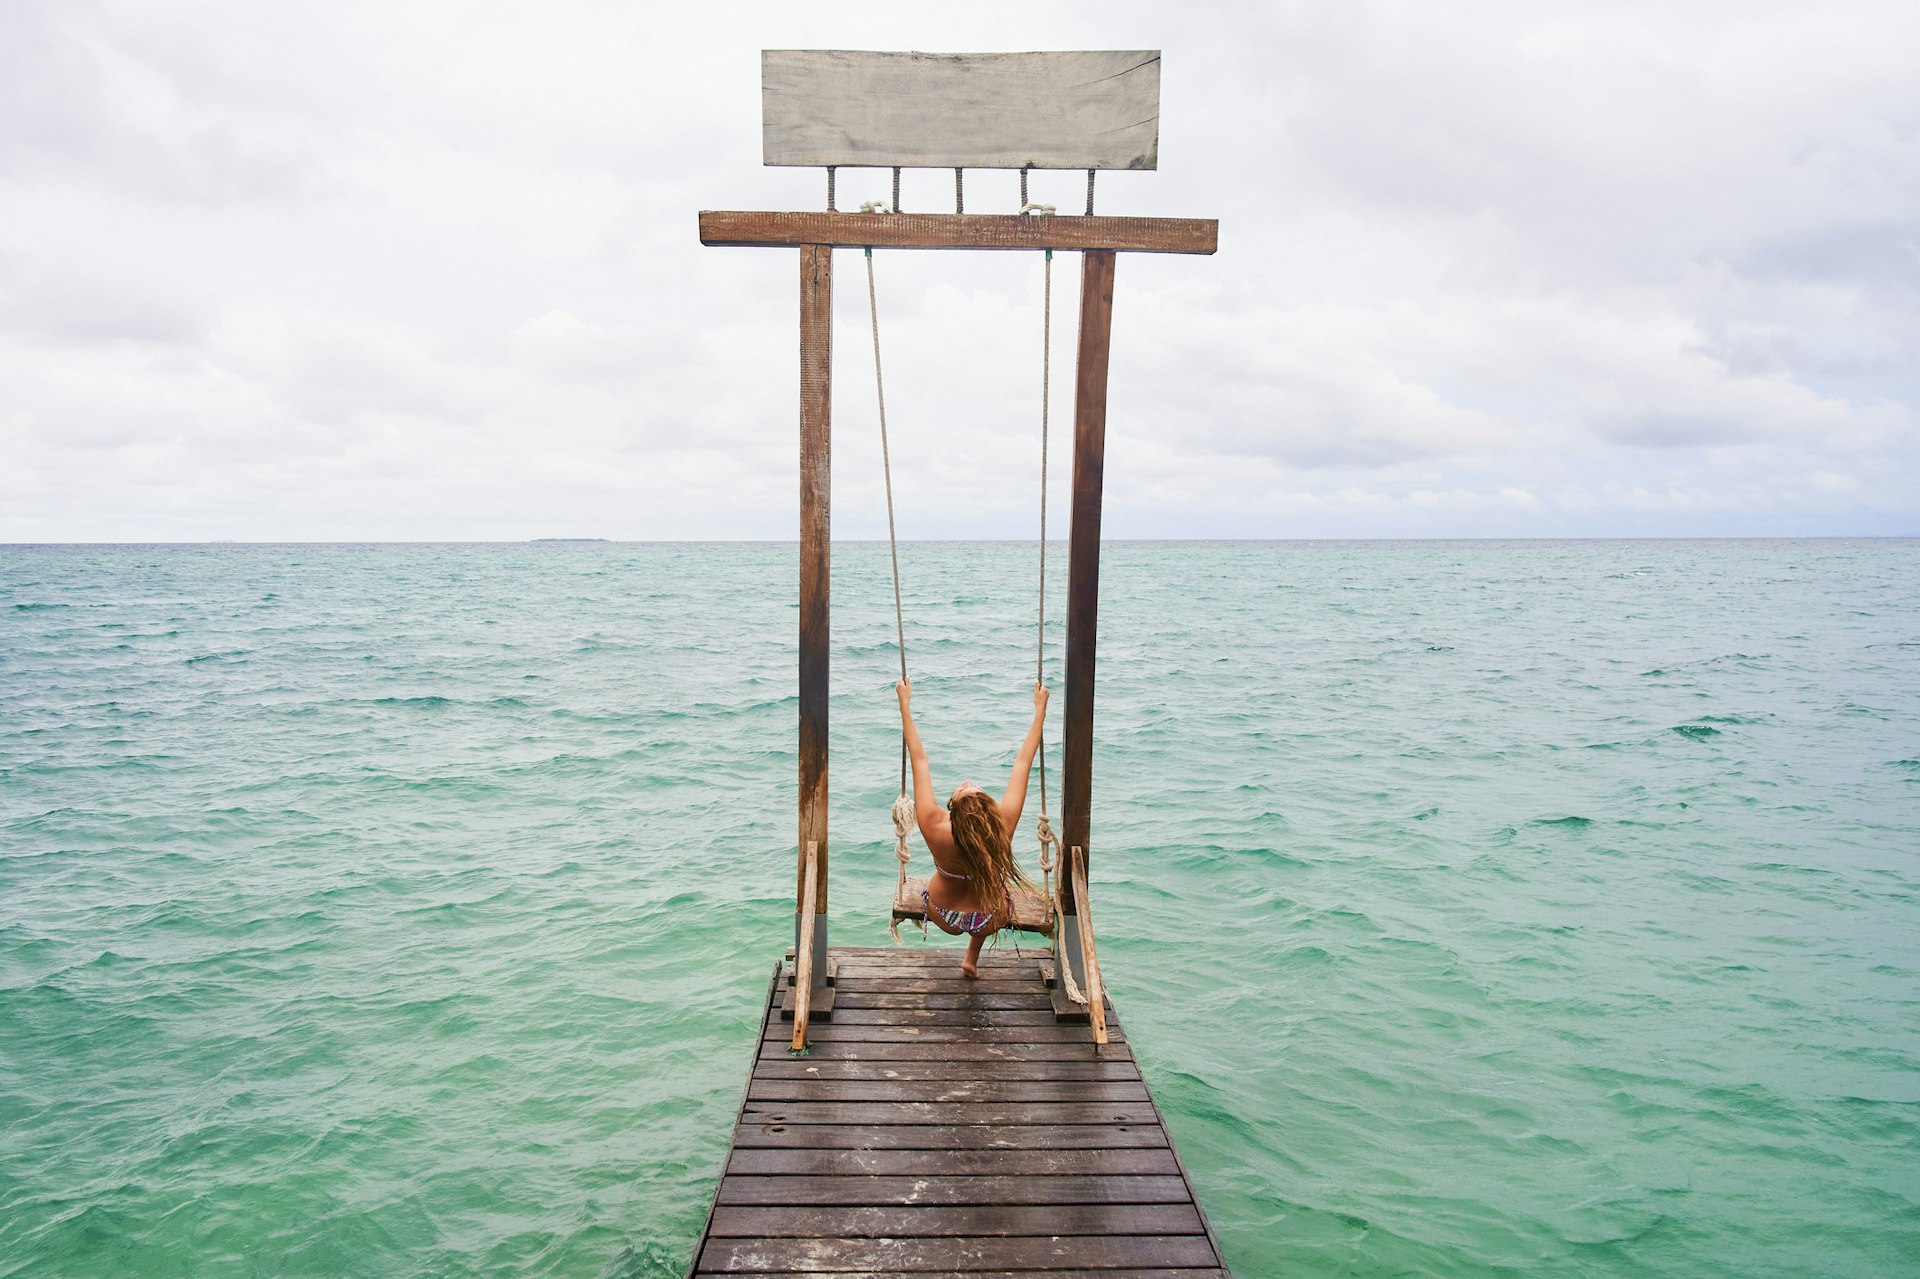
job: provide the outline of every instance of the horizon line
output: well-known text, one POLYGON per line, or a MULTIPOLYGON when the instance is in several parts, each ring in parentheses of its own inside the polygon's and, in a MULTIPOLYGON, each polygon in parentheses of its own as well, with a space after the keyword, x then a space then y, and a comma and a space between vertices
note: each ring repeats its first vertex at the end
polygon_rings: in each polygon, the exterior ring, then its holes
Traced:
MULTIPOLYGON (((798 538, 618 538, 590 537, 353 539, 349 538, 145 540, 0 541, 0 549, 48 547, 375 546, 537 546, 798 545, 798 538)), ((1840 541, 1887 541, 1920 540, 1919 533, 1729 534, 1635 534, 1357 536, 1229 537, 1101 537, 1101 543, 1193 544, 1280 543, 1625 542, 1840 541)), ((917 537, 896 539, 902 544, 1034 544, 1032 537, 917 537)), ((831 538, 836 543, 886 545, 889 539, 876 537, 831 538)), ((1048 538, 1049 545, 1070 543, 1070 537, 1048 538)))

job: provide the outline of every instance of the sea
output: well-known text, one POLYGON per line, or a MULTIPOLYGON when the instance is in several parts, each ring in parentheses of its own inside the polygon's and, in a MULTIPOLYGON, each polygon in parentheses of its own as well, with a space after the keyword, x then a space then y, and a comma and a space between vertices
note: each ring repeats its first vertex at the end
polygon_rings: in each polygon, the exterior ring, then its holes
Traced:
MULTIPOLYGON (((1101 569, 1091 866, 1107 981, 1223 1251, 1237 1276, 1895 1276, 1920 1274, 1920 540, 1621 541, 1109 542, 1101 569)), ((681 1276, 702 1227, 743 1088, 768 976, 791 937, 795 854, 797 556, 793 544, 0 546, 0 1277, 117 1276, 681 1276)), ((901 547, 907 658, 937 784, 999 784, 1028 718, 1035 668, 1061 689, 1066 554, 1056 546, 1044 643, 1032 543, 907 543, 901 547)), ((830 912, 834 945, 886 945, 898 759, 893 602, 885 544, 833 546, 830 912)), ((1046 746, 1057 814, 1060 696, 1046 746)))

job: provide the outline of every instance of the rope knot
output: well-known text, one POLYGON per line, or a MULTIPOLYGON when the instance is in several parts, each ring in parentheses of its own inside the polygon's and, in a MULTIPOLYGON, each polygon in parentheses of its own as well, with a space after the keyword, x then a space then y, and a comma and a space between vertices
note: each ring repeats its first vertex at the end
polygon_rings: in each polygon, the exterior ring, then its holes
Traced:
POLYGON ((1040 858, 1040 865, 1043 872, 1051 872, 1055 865, 1055 851, 1059 845, 1059 841, 1047 814, 1043 811, 1036 822, 1036 834, 1041 847, 1040 858))
POLYGON ((903 867, 910 862, 911 856, 908 846, 908 834, 914 814, 913 800, 904 792, 895 799, 891 812, 896 836, 896 845, 895 854, 903 867))

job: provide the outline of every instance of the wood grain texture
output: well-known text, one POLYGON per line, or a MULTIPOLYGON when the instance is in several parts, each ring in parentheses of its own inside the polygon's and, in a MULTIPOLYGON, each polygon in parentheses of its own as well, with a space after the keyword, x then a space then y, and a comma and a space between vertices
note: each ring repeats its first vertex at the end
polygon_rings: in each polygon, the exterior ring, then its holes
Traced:
MULTIPOLYGON (((1130 1060, 1127 1043, 1116 1041, 1102 1046, 1087 1042, 1051 1043, 1019 1043, 997 1039, 991 1042, 948 1044, 847 1042, 837 1040, 813 1043, 810 1056, 818 1060, 927 1061, 1059 1061, 1130 1060)), ((790 1049, 780 1039, 763 1042, 762 1057, 784 1057, 790 1049)))
POLYGON ((1012 53, 942 53, 827 50, 765 50, 762 55, 763 163, 773 166, 1108 169, 1154 169, 1157 165, 1160 51, 1059 51, 1012 53))
MULTIPOLYGON (((968 1026, 944 1026, 853 1024, 825 1022, 813 1026, 812 1043, 936 1043, 969 1044, 996 1036, 992 1029, 968 1026)), ((1084 1042, 1088 1036, 1078 1026, 1055 1025, 1030 1025, 1001 1032, 998 1037, 1017 1039, 1025 1043, 1053 1043, 1084 1042)), ((768 1038, 785 1038, 786 1028, 776 1027, 768 1032, 768 1038)), ((1125 1037, 1116 1030, 1109 1035, 1109 1042, 1123 1042, 1125 1037)))
POLYGON ((816 914, 824 915, 828 908, 828 719, 830 630, 830 551, 832 256, 830 248, 810 244, 800 249, 800 555, 798 665, 798 848, 800 855, 796 902, 804 890, 806 850, 810 842, 817 844, 816 914))
POLYGON ((770 1123, 741 1126, 736 1132, 735 1147, 742 1148, 958 1151, 983 1150, 1047 1151, 1081 1149, 1161 1148, 1168 1145, 1164 1131, 1153 1125, 902 1125, 894 1126, 852 1123, 843 1125, 791 1125, 770 1123))
POLYGON ((1095 930, 1084 849, 1076 845, 1070 849, 1069 864, 1079 916, 1078 934, 1081 951, 1091 1033, 1094 1044, 1103 1045, 1121 1036, 1117 1026, 1110 1033, 1107 1025, 1103 987, 1097 953, 1095 930))
MULTIPOLYGON (((1075 446, 1073 455, 1062 761, 1061 840, 1064 847, 1089 850, 1094 700, 1103 480, 1115 256, 1106 252, 1089 252, 1083 260, 1075 400, 1075 446)), ((1074 893, 1063 894, 1063 912, 1075 914, 1074 893)))
MULTIPOLYGON (((859 1271, 835 1270, 830 1272, 810 1271, 755 1271, 755 1279, 816 1279, 821 1273, 831 1273, 834 1279, 901 1279, 902 1274, 910 1274, 913 1279, 1230 1279, 1226 1271, 1214 1268, 1142 1269, 1128 1267, 1093 1270, 1077 1268, 1068 1269, 1024 1270, 979 1270, 859 1271)), ((695 1279, 727 1273, 702 1270, 689 1277, 695 1279)))
POLYGON ((1210 254, 1217 250, 1217 220, 1131 217, 1029 216, 993 214, 867 214, 851 212, 702 211, 699 215, 700 242, 712 246, 780 247, 820 244, 833 246, 917 249, 953 248, 999 250, 1113 251, 1210 254))
POLYGON ((726 1167, 729 1176, 827 1176, 853 1178, 885 1176, 924 1177, 933 1176, 1015 1178, 1074 1175, 1116 1178, 1155 1175, 1178 1176, 1178 1165, 1170 1148, 1128 1148, 1120 1149, 996 1150, 945 1151, 822 1149, 740 1149, 733 1152, 726 1167))
POLYGON ((711 1232, 715 1238, 741 1237, 752 1238, 806 1237, 819 1238, 907 1238, 932 1236, 1173 1235, 1202 1233, 1199 1216, 1189 1203, 1122 1203, 1039 1205, 895 1205, 721 1206, 714 1211, 711 1232))
MULTIPOLYGON (((1129 1267, 1093 1270, 1074 1267, 1069 1269, 1025 1270, 989 1270, 851 1271, 755 1271, 755 1279, 816 1279, 821 1273, 831 1273, 834 1279, 901 1279, 902 1274, 910 1274, 913 1279, 1230 1279, 1227 1271, 1215 1268, 1141 1269, 1129 1267)), ((727 1273, 701 1270, 689 1277, 695 1279, 727 1273)))
POLYGON ((719 1203, 731 1206, 789 1206, 812 1205, 879 1206, 943 1205, 948 1206, 1149 1203, 1187 1203, 1189 1196, 1185 1182, 1177 1176, 1106 1176, 1070 1175, 879 1177, 815 1176, 733 1176, 723 1181, 719 1203))
POLYGON ((1042 1081, 986 1079, 944 1080, 857 1080, 755 1079, 748 1088, 749 1102, 828 1101, 894 1102, 899 1101, 943 1102, 1143 1102, 1149 1099, 1143 1082, 1042 1081))
MULTIPOLYGON (((807 840, 803 856, 801 890, 798 907, 800 925, 796 945, 795 980, 789 1001, 793 1008, 790 1047, 795 1052, 807 1047, 813 1002, 813 939, 818 918, 815 907, 819 889, 819 846, 817 841, 807 840)), ((770 1019, 764 1034, 771 1036, 780 1033, 770 1019)))
POLYGON ((1087 1081, 1092 1082, 1138 1080, 1141 1076, 1136 1063, 1129 1061, 1050 1062, 1038 1063, 989 1063, 942 1061, 907 1063, 900 1062, 820 1061, 796 1059, 787 1061, 761 1060, 754 1073, 754 1079, 970 1081, 979 1080, 1087 1081))
POLYGON ((1051 952, 989 955, 980 982, 954 976, 957 948, 833 951, 841 1001, 880 1000, 900 1005, 852 1010, 861 1020, 814 1026, 806 1056, 791 1055, 776 1011, 786 991, 784 965, 776 971, 760 1041, 706 1229, 693 1260, 693 1274, 1019 1275, 1029 1278, 1174 1272, 1223 1276, 1218 1250, 1115 1016, 1105 1048, 1087 1042, 1087 1030, 1053 1023, 1038 974, 1051 952))
POLYGON ((713 1239, 703 1251, 697 1272, 766 1274, 781 1271, 816 1273, 861 1269, 896 1275, 924 1272, 1015 1271, 1215 1266, 1214 1251, 1204 1235, 1148 1236, 1061 1236, 1027 1237, 955 1237, 928 1239, 869 1238, 851 1239, 786 1238, 766 1239, 713 1239))

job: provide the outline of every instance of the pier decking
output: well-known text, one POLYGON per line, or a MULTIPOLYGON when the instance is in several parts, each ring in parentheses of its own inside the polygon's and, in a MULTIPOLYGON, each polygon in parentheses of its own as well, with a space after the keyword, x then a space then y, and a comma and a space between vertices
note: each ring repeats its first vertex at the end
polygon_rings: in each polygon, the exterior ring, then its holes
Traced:
POLYGON ((1059 1023, 1041 973, 1049 952, 1003 946, 982 956, 980 981, 958 973, 959 948, 834 949, 838 977, 831 1014, 813 1013, 807 1056, 791 1055, 781 1005, 791 999, 784 969, 770 987, 750 1079, 714 1203, 689 1275, 914 1276, 1100 1274, 1107 1279, 1226 1279, 1227 1271, 1110 1004, 1108 1045, 1093 1045, 1087 1025, 1059 1023))

